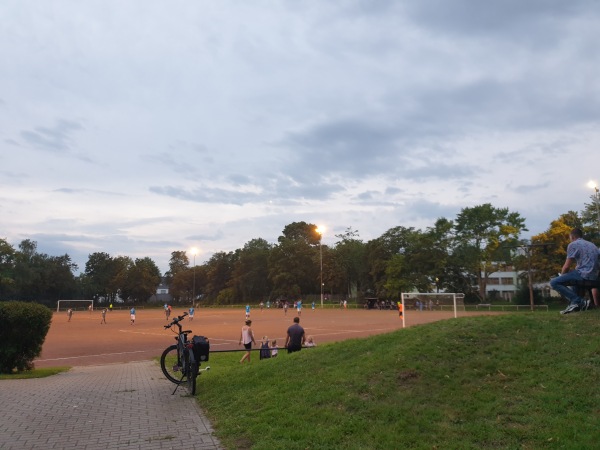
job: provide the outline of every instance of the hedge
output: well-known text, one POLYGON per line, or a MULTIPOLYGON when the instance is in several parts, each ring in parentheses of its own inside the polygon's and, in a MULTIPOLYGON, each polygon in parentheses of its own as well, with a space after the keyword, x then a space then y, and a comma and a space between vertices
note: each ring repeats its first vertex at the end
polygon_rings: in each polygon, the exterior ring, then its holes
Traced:
POLYGON ((52 313, 50 309, 43 305, 36 303, 10 301, 8 302, 0 302, 0 373, 10 374, 15 370, 20 372, 34 368, 33 360, 41 353, 43 343, 49 330, 52 318, 52 313))

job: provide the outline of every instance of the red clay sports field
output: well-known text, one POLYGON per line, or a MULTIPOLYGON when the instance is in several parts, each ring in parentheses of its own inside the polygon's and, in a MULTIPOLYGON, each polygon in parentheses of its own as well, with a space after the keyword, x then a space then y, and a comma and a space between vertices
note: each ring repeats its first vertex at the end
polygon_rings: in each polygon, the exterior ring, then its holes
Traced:
MULTIPOLYGON (((174 343, 174 334, 162 327, 167 323, 163 309, 137 309, 136 325, 130 325, 129 309, 111 311, 107 313, 107 324, 101 324, 100 308, 90 312, 77 310, 69 323, 66 312, 55 312, 40 356, 35 362, 36 367, 98 365, 146 360, 159 356, 166 347, 174 343)), ((397 311, 329 308, 312 310, 304 307, 299 321, 308 335, 312 335, 318 344, 386 333, 402 328, 402 321, 397 311)), ((242 349, 238 344, 240 332, 245 320, 245 308, 197 308, 194 320, 185 319, 182 324, 194 334, 207 336, 210 340, 211 351, 242 349)), ((257 343, 265 334, 270 340, 277 339, 279 347, 283 347, 287 330, 297 312, 290 308, 285 316, 283 309, 266 309, 253 308, 251 312, 252 325, 257 343)), ((447 319, 453 319, 453 311, 409 311, 405 313, 406 327, 447 319)), ((174 307, 171 317, 182 314, 185 309, 174 307)), ((481 312, 458 312, 459 316, 485 314, 481 312)))

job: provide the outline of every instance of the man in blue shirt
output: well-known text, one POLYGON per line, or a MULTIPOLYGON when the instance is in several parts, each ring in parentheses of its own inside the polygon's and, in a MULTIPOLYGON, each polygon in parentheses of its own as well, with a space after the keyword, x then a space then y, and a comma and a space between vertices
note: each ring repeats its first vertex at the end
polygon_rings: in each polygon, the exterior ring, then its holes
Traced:
POLYGON ((598 249, 594 244, 583 239, 583 234, 580 228, 574 228, 570 234, 570 242, 567 248, 567 256, 560 275, 552 279, 550 282, 551 287, 570 301, 568 307, 560 313, 567 314, 578 311, 587 309, 587 302, 578 295, 574 287, 565 286, 573 281, 588 280, 596 280, 598 276, 598 249), (577 264, 575 270, 569 271, 573 264, 577 264))

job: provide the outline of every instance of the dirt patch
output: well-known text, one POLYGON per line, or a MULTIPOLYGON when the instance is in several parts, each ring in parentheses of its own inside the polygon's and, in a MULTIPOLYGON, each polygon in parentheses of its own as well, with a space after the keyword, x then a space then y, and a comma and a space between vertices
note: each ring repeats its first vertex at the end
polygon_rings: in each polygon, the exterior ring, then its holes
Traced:
MULTIPOLYGON (((106 324, 101 324, 100 310, 76 312, 69 323, 65 312, 54 313, 53 320, 39 359, 35 361, 36 367, 97 365, 146 360, 159 356, 166 347, 174 343, 175 334, 162 328, 167 322, 163 311, 159 309, 145 309, 137 308, 136 323, 131 326, 128 310, 118 310, 107 313, 106 324)), ((402 320, 395 311, 326 309, 304 309, 299 319, 307 334, 313 336, 317 344, 356 338, 361 338, 393 331, 402 328, 402 320)), ((242 349, 239 343, 240 331, 245 319, 245 308, 197 308, 194 321, 184 320, 184 329, 192 330, 193 334, 206 336, 210 339, 211 351, 242 349)), ((279 347, 283 347, 287 330, 297 312, 291 310, 285 315, 283 309, 265 309, 261 311, 257 308, 251 311, 252 326, 257 343, 265 335, 271 340, 276 339, 279 347)), ((452 312, 426 311, 405 311, 406 326, 410 326, 454 318, 452 312)), ((185 309, 174 307, 173 314, 181 314, 185 309)), ((480 315, 486 313, 463 313, 459 315, 480 315)))

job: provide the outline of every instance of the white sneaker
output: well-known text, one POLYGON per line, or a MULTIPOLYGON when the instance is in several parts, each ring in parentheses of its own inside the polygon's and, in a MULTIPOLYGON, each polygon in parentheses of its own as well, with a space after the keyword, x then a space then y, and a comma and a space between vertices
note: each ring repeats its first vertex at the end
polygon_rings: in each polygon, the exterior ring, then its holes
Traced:
POLYGON ((560 312, 560 313, 564 315, 567 314, 574 312, 580 311, 580 309, 581 309, 579 305, 574 303, 571 303, 566 309, 560 312))

